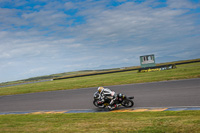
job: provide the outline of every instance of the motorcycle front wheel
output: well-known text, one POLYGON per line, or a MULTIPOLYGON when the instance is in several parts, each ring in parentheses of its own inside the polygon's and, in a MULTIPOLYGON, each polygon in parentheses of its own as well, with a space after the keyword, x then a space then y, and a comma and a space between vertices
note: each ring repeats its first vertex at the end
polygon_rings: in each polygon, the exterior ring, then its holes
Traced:
POLYGON ((129 107, 131 107, 135 104, 134 103, 132 100, 126 99, 126 100, 123 105, 123 106, 131 108, 129 107))
POLYGON ((101 104, 101 105, 98 104, 98 100, 94 100, 93 103, 96 107, 101 108, 105 108, 106 107, 105 104, 101 104))
POLYGON ((93 103, 96 107, 100 107, 98 105, 98 100, 94 100, 93 103))

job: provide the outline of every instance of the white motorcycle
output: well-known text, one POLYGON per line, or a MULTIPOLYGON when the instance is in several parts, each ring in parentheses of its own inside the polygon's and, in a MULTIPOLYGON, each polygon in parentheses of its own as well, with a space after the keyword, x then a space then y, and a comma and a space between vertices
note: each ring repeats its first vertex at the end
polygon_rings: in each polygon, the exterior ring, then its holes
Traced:
MULTIPOLYGON (((105 107, 109 106, 109 104, 111 100, 107 98, 105 98, 103 103, 98 101, 102 101, 102 97, 100 95, 98 91, 94 93, 94 98, 93 103, 96 107, 101 108, 107 108, 105 107)), ((125 107, 128 107, 129 108, 134 106, 134 103, 132 99, 134 99, 133 95, 132 97, 122 96, 124 97, 117 97, 117 101, 116 99, 115 104, 117 104, 119 108, 120 104, 121 105, 125 107)))

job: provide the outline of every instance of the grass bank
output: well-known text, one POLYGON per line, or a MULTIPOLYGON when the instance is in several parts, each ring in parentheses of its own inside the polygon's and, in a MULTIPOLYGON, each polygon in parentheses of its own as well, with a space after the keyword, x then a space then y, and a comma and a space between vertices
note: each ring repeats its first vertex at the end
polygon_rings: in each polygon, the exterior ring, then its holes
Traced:
POLYGON ((138 112, 130 113, 132 112, 114 113, 109 112, 105 113, 90 113, 68 114, 43 114, 38 115, 34 114, 22 115, 0 115, 0 133, 15 132, 29 132, 34 133, 38 132, 47 133, 63 132, 72 133, 77 132, 98 133, 123 132, 137 132, 168 133, 182 133, 180 132, 188 133, 186 132, 198 133, 200 130, 200 111, 166 111, 162 112, 138 112))
POLYGON ((44 82, 31 84, 6 87, 0 88, 0 95, 6 95, 21 94, 28 93, 41 92, 48 91, 63 90, 70 89, 85 88, 90 87, 107 86, 112 85, 129 84, 136 83, 151 82, 168 80, 181 79, 200 78, 200 62, 196 62, 198 63, 192 63, 180 65, 177 65, 177 68, 175 69, 159 71, 151 72, 139 73, 138 74, 136 70, 134 71, 121 72, 108 74, 90 76, 84 77, 80 77, 68 79, 59 80, 44 82))

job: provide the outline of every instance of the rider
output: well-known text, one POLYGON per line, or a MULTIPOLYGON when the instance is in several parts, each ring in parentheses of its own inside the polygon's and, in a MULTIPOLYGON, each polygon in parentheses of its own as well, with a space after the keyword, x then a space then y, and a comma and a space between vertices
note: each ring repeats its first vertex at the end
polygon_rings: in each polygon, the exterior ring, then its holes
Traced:
POLYGON ((114 109, 118 106, 115 104, 115 101, 117 97, 117 96, 114 91, 111 90, 107 88, 102 87, 98 87, 98 92, 99 92, 102 99, 99 103, 103 103, 105 100, 105 98, 107 98, 111 100, 108 107, 110 110, 114 109))

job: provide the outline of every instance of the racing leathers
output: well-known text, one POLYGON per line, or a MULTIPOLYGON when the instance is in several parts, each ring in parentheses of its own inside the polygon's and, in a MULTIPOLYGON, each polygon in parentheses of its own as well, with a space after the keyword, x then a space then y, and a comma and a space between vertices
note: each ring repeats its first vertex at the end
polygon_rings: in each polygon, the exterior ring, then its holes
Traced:
POLYGON ((117 106, 115 103, 115 101, 117 97, 114 91, 111 90, 107 88, 105 88, 100 92, 101 100, 102 98, 101 102, 103 103, 104 102, 106 98, 111 100, 110 101, 108 108, 111 110, 116 108, 117 106))

